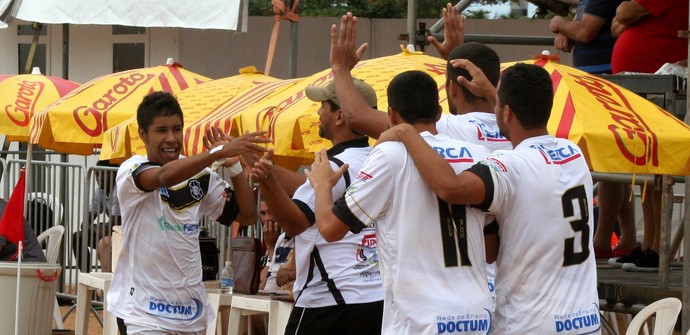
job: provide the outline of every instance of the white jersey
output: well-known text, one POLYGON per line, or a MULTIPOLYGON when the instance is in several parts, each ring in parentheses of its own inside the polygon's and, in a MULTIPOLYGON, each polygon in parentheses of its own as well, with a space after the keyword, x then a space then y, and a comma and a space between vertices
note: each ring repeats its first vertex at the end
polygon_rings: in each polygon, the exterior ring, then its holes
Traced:
POLYGON ((118 195, 121 205, 123 236, 122 249, 107 297, 109 311, 126 321, 182 331, 199 331, 205 329, 208 322, 215 316, 206 298, 206 292, 202 282, 202 272, 199 245, 199 219, 204 215, 214 218, 219 217, 224 209, 231 187, 214 172, 207 168, 188 180, 172 187, 148 192, 140 189, 136 184, 133 174, 157 165, 148 164, 147 157, 133 156, 121 165, 116 178, 118 195))
MULTIPOLYGON (((378 261, 376 235, 373 225, 357 234, 349 233, 339 241, 329 243, 321 235, 316 225, 313 225, 295 237, 296 280, 294 285, 295 307, 313 308, 347 304, 370 303, 384 300, 378 261)), ((343 195, 350 182, 356 175, 371 150, 367 137, 338 144, 328 151, 331 166, 336 170, 345 162, 350 168, 333 188, 333 198, 338 199, 343 195)), ((315 195, 310 183, 307 181, 294 192, 293 200, 308 217, 314 222, 315 195)))
POLYGON ((577 145, 567 140, 545 135, 524 140, 513 151, 496 151, 486 160, 471 169, 483 179, 488 191, 484 206, 497 216, 499 225, 500 247, 497 262, 496 284, 497 306, 494 332, 500 334, 600 334, 599 309, 596 276, 596 267, 592 244, 592 179, 582 151, 577 145))
MULTIPOLYGON (((487 215, 481 210, 462 205, 451 206, 439 199, 423 180, 404 146, 398 142, 385 142, 375 147, 356 178, 345 194, 334 206, 333 212, 354 231, 365 229, 371 220, 375 221, 381 269, 385 295, 382 334, 444 334, 460 332, 464 334, 487 334, 491 328, 492 312, 492 299, 488 290, 483 233, 487 215)), ((423 131, 422 136, 458 173, 488 156, 488 150, 481 146, 452 139, 445 135, 434 135, 423 131)))
POLYGON ((482 112, 472 112, 460 115, 442 114, 440 119, 436 124, 437 131, 452 138, 484 146, 491 152, 498 150, 508 150, 512 149, 512 145, 510 141, 501 135, 496 121, 495 114, 482 112))

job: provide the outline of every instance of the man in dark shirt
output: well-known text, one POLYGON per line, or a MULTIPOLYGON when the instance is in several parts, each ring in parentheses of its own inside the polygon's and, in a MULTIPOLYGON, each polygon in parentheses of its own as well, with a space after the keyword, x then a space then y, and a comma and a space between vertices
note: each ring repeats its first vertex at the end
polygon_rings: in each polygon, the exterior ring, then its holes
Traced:
MULTIPOLYGON (((28 222, 29 221, 24 220, 24 232, 23 261, 34 262, 46 262, 46 259, 42 249, 38 241, 35 233, 28 222)), ((17 246, 13 243, 8 241, 5 236, 0 235, 0 261, 9 261, 16 253, 17 246)), ((3 199, 0 199, 0 218, 3 214, 7 205, 7 201, 3 199)))

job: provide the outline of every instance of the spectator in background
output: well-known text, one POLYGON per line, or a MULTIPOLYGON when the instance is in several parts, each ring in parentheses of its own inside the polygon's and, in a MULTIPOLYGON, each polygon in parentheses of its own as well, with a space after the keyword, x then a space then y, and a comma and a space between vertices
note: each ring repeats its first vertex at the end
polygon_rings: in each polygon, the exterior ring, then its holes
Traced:
MULTIPOLYGON (((628 72, 654 73, 666 63, 678 63, 687 60, 688 42, 686 38, 678 37, 678 32, 688 28, 688 1, 680 0, 632 0, 623 2, 618 6, 611 28, 612 34, 619 37, 613 49, 612 64, 613 73, 628 72)), ((610 264, 621 267, 626 270, 633 271, 654 272, 658 271, 659 259, 661 207, 661 195, 660 186, 655 183, 654 187, 648 187, 645 193, 646 197, 642 200, 644 219, 644 232, 641 246, 628 256, 609 260, 610 264)))
MULTIPOLYGON (((33 262, 46 262, 46 258, 41 246, 38 242, 36 234, 27 220, 24 220, 24 235, 23 256, 22 261, 33 262)), ((13 257, 17 251, 17 245, 8 241, 5 236, 0 235, 0 261, 16 261, 13 257)), ((0 217, 2 217, 8 202, 4 199, 0 198, 0 217)))
MULTIPOLYGON (((103 169, 93 169, 96 186, 93 191, 89 204, 89 213, 88 220, 82 224, 81 229, 72 234, 72 248, 76 258, 78 268, 83 272, 91 272, 91 252, 90 248, 96 248, 103 272, 111 272, 110 238, 112 227, 121 223, 119 201, 118 203, 115 181, 115 171, 110 171, 103 169), (82 243, 85 237, 87 243, 82 243)), ((118 167, 117 165, 111 164, 105 160, 97 161, 96 167, 118 167)))
POLYGON ((275 220, 267 204, 261 200, 259 209, 260 218, 262 222, 263 237, 267 247, 266 256, 266 265, 262 272, 262 280, 261 289, 267 291, 278 291, 282 285, 277 285, 276 280, 278 270, 286 264, 288 259, 288 255, 294 247, 294 240, 283 232, 281 233, 280 225, 275 220))
MULTIPOLYGON (((623 0, 580 0, 575 17, 570 21, 560 16, 553 17, 550 23, 550 30, 556 34, 554 43, 556 49, 565 52, 573 52, 573 66, 585 72, 596 74, 611 73, 611 58, 616 39, 611 32, 612 23, 617 7, 623 0)), ((624 256, 633 251, 636 245, 634 210, 633 204, 629 200, 631 189, 630 185, 605 181, 600 181, 598 187, 599 213, 596 230, 593 241, 596 259, 608 259, 615 256, 624 256), (619 244, 612 248, 611 243, 611 236, 616 224, 616 218, 620 228, 621 235, 619 244)))

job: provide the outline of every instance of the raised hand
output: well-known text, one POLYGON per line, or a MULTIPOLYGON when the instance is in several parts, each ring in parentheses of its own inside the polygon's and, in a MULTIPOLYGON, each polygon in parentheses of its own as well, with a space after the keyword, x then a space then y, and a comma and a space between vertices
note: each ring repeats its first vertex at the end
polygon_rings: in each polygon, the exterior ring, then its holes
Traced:
POLYGON ((366 42, 356 49, 357 27, 357 18, 349 12, 341 17, 340 31, 338 32, 336 25, 332 25, 330 33, 331 39, 330 59, 331 67, 334 71, 341 69, 345 69, 352 70, 361 58, 368 45, 366 42))
POLYGON ((480 68, 467 59, 455 59, 450 61, 450 63, 453 67, 466 69, 472 77, 471 81, 462 76, 455 78, 459 84, 465 87, 476 96, 482 97, 487 99, 495 104, 495 97, 496 89, 488 79, 480 68))
POLYGON ((252 179, 261 182, 266 181, 272 173, 273 166, 274 164, 273 159, 274 153, 273 149, 269 149, 267 153, 257 162, 252 166, 251 173, 252 179))
POLYGON ((451 51, 458 46, 462 45, 464 42, 464 31, 465 17, 459 14, 458 9, 454 7, 451 3, 447 3, 446 8, 443 9, 444 31, 444 40, 441 44, 435 37, 431 36, 428 37, 428 41, 435 47, 443 59, 448 60, 448 57, 451 51))
POLYGON ((349 165, 344 163, 338 170, 334 171, 330 164, 326 151, 323 150, 315 154, 315 159, 311 166, 311 170, 305 170, 305 173, 313 188, 315 189, 319 187, 327 187, 332 188, 347 170, 349 165))

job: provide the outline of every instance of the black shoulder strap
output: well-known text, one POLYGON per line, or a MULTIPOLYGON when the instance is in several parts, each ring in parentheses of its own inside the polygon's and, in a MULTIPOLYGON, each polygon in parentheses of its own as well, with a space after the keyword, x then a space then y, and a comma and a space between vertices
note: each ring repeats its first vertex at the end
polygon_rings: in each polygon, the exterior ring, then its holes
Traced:
MULTIPOLYGON (((345 179, 346 184, 346 188, 350 186, 351 181, 350 177, 349 172, 347 169, 343 175, 343 176, 345 179)), ((344 166, 344 162, 339 159, 335 157, 329 157, 329 160, 335 163, 340 167, 344 166)))
MULTIPOLYGON (((300 294, 301 295, 312 280, 313 279, 314 267, 317 267, 320 273, 322 282, 325 282, 329 290, 333 296, 338 306, 339 305, 346 305, 344 298, 341 293, 336 286, 334 281, 329 277, 319 253, 318 248, 314 247, 310 256, 310 261, 309 274, 300 294)), ((297 296, 296 302, 299 298, 297 296)))

